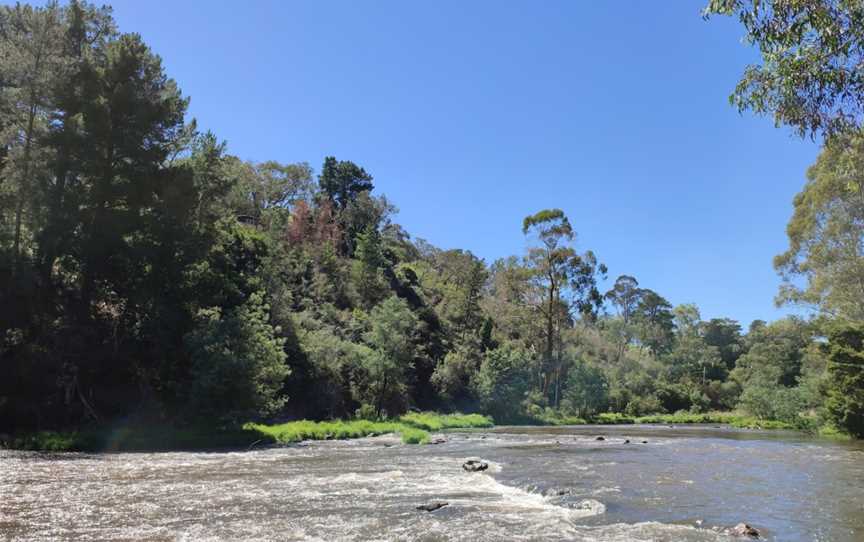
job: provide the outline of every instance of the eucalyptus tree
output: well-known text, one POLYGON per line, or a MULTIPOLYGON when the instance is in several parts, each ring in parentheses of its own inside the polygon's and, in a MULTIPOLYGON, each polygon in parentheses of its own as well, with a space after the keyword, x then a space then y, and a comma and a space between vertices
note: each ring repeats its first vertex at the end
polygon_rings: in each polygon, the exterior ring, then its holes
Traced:
POLYGON ((672 311, 672 305, 664 298, 652 290, 648 289, 642 289, 640 298, 635 313, 635 319, 638 323, 638 337, 641 343, 647 347, 655 356, 669 351, 674 344, 674 315, 672 311))
POLYGON ((778 303, 804 304, 815 307, 825 314, 860 322, 864 320, 864 134, 859 133, 841 135, 826 145, 816 162, 808 171, 806 184, 794 200, 794 213, 787 227, 790 248, 775 258, 774 264, 784 281, 777 299, 778 303))
POLYGON ((800 135, 834 135, 860 127, 864 118, 864 3, 856 0, 710 0, 704 11, 704 16, 725 15, 737 17, 744 27, 746 42, 759 48, 763 64, 748 66, 729 100, 741 110, 753 110, 756 114, 772 114, 776 123, 789 125, 800 135))
POLYGON ((616 280, 612 288, 603 296, 615 306, 621 319, 621 324, 617 327, 619 339, 616 360, 620 361, 626 348, 630 343, 633 337, 632 320, 642 297, 642 291, 636 278, 629 275, 620 275, 616 280))
POLYGON ((573 246, 576 234, 565 214, 559 209, 546 209, 523 219, 523 234, 532 237, 537 244, 529 248, 524 264, 530 271, 537 294, 534 302, 542 320, 541 343, 542 359, 540 381, 542 392, 557 406, 564 366, 561 354, 561 327, 572 323, 574 308, 583 314, 588 313, 600 297, 596 284, 597 277, 605 274, 606 269, 590 251, 582 255, 578 254, 573 246))

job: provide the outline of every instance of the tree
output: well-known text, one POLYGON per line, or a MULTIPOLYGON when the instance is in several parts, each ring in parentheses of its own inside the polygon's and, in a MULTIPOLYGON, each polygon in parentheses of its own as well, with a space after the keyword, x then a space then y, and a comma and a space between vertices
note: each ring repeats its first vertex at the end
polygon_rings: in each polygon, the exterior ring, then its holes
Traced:
POLYGON ((12 7, 3 7, 0 13, 0 72, 2 76, 3 95, 1 113, 2 144, 7 150, 3 173, 4 180, 9 183, 14 200, 14 225, 12 253, 15 271, 20 271, 26 207, 33 206, 33 197, 37 187, 36 177, 44 176, 45 158, 40 142, 48 133, 50 112, 54 106, 51 93, 64 66, 63 41, 63 10, 55 3, 51 3, 42 9, 19 4, 12 7))
POLYGON ((722 365, 719 353, 716 347, 707 345, 701 333, 701 319, 697 306, 690 304, 675 306, 674 312, 677 331, 675 346, 664 359, 668 367, 673 380, 684 380, 704 386, 709 379, 723 375, 716 373, 722 365))
POLYGON ((735 369, 731 376, 745 387, 755 385, 795 387, 801 374, 808 346, 811 344, 813 332, 811 325, 804 321, 794 318, 786 318, 750 332, 745 339, 747 351, 738 358, 735 369))
POLYGON ((561 328, 570 320, 572 308, 577 307, 586 313, 593 301, 600 298, 596 288, 596 276, 606 272, 605 266, 597 263, 592 252, 580 257, 572 246, 576 235, 565 214, 559 209, 548 209, 524 218, 522 232, 526 235, 533 235, 540 244, 529 248, 525 263, 532 272, 534 283, 538 292, 536 306, 543 320, 544 328, 542 333, 543 343, 542 390, 544 394, 551 394, 554 404, 558 404, 562 370, 560 339, 561 328), (554 352, 559 344, 557 358, 554 352), (574 299, 574 293, 580 294, 574 299))
POLYGON ((266 416, 275 412, 284 405, 287 397, 277 395, 290 371, 283 348, 285 341, 277 336, 278 332, 268 322, 268 309, 262 292, 255 292, 248 301, 235 309, 224 311, 217 306, 199 311, 196 327, 185 339, 192 358, 192 387, 190 399, 196 414, 233 419, 245 419, 249 416, 266 416))
POLYGON ((737 321, 726 318, 714 318, 703 324, 703 336, 706 344, 716 347, 721 359, 727 370, 733 370, 737 360, 743 351, 742 337, 740 333, 741 327, 737 321))
POLYGON ((790 1, 786 0, 710 0, 704 12, 706 17, 714 14, 736 16, 745 27, 747 42, 759 48, 764 64, 748 66, 730 99, 740 110, 750 109, 760 114, 772 114, 777 124, 788 124, 801 136, 820 133, 830 136, 859 127, 864 116, 864 7, 859 1, 825 0, 790 1))
POLYGON ((638 336, 641 343, 648 347, 651 352, 656 355, 668 352, 672 347, 674 340, 674 315, 672 311, 672 305, 664 298, 650 289, 642 289, 639 303, 636 309, 635 318, 638 323, 638 336))
POLYGON ((583 362, 576 362, 569 372, 564 397, 569 405, 579 417, 585 418, 599 412, 608 405, 608 390, 609 386, 605 376, 602 371, 583 362))
POLYGON ((787 227, 789 249, 774 259, 774 266, 785 280, 777 299, 778 303, 799 303, 814 306, 826 314, 856 321, 864 321, 864 132, 843 136, 825 146, 815 165, 808 170, 806 186, 794 199, 794 214, 787 227), (800 286, 793 281, 800 278, 806 283, 800 286))
POLYGON ((396 400, 404 399, 406 373, 412 362, 414 354, 414 345, 412 340, 417 324, 417 319, 404 301, 396 297, 390 297, 375 307, 369 315, 370 329, 363 337, 372 350, 365 358, 363 363, 369 379, 369 384, 365 397, 374 404, 376 415, 380 418, 387 399, 394 401, 391 395, 396 394, 396 400))
POLYGON ((367 308, 374 306, 386 295, 386 285, 384 280, 383 271, 388 264, 383 253, 380 233, 375 228, 370 226, 357 237, 357 247, 355 251, 354 274, 355 283, 362 305, 367 308))
POLYGON ((510 344, 506 344, 485 353, 479 372, 473 381, 473 385, 480 400, 483 411, 491 414, 497 422, 515 421, 520 417, 522 410, 522 403, 530 386, 530 374, 526 369, 529 365, 530 357, 529 353, 510 344))
POLYGON ((288 213, 298 202, 310 200, 313 189, 312 169, 307 163, 285 164, 274 161, 268 161, 261 163, 250 163, 232 159, 230 163, 230 174, 236 178, 232 203, 235 210, 243 219, 250 220, 267 228, 275 226, 281 229, 286 226, 288 213))
POLYGON ((628 344, 631 342, 633 333, 631 329, 631 320, 640 302, 642 295, 642 291, 638 286, 638 282, 634 277, 627 275, 621 275, 616 280, 613 287, 603 296, 608 300, 617 308, 621 321, 622 325, 618 327, 619 334, 618 351, 616 361, 620 361, 628 344))
POLYGON ((634 277, 627 275, 621 275, 616 280, 613 286, 604 296, 617 308, 619 315, 625 323, 630 323, 632 317, 642 297, 642 291, 638 286, 638 282, 634 277))
POLYGON ((860 324, 848 324, 838 323, 830 331, 827 344, 829 381, 826 405, 829 417, 836 426, 859 438, 864 438, 864 327, 860 324))
POLYGON ((350 161, 337 161, 335 157, 329 156, 325 158, 319 178, 319 186, 324 193, 340 210, 344 209, 363 192, 369 192, 373 191, 372 176, 361 167, 350 161))

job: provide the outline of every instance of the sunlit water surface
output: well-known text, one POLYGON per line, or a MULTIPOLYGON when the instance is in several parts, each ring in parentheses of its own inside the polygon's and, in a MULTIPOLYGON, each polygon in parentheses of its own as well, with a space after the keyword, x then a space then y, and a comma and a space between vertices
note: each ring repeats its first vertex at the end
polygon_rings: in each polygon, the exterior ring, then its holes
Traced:
POLYGON ((864 541, 864 446, 808 439, 791 433, 756 432, 710 427, 619 427, 499 428, 492 431, 448 433, 444 444, 407 447, 391 436, 229 453, 77 454, 53 455, 0 451, 0 539, 19 540, 467 540, 703 541, 736 540, 722 530, 743 521, 759 528, 770 541, 864 541), (491 464, 485 473, 464 473, 461 462, 478 457, 491 464), (450 505, 432 513, 415 510, 417 505, 442 500, 450 505))

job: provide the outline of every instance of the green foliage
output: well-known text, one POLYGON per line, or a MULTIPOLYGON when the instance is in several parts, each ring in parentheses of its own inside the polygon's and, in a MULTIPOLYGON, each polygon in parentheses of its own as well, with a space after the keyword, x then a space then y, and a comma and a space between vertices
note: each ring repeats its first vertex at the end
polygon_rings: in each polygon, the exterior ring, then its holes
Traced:
POLYGON ((489 427, 493 424, 489 418, 478 415, 464 415, 458 414, 444 415, 427 412, 407 414, 394 421, 379 421, 363 420, 316 422, 305 420, 270 426, 258 424, 246 424, 247 428, 256 431, 281 443, 291 443, 306 440, 325 440, 358 438, 398 432, 405 444, 426 444, 429 440, 429 431, 437 431, 454 428, 489 427))
POLYGON ((828 353, 828 372, 830 376, 826 406, 830 421, 840 429, 858 438, 864 438, 864 326, 857 324, 839 324, 831 330, 827 347, 828 353))
POLYGON ((428 433, 420 429, 410 428, 401 429, 400 435, 404 444, 425 444, 429 442, 429 437, 428 433))
POLYGON ((526 368, 526 362, 530 357, 529 353, 510 345, 504 345, 496 349, 487 351, 482 362, 473 384, 484 412, 491 414, 496 421, 503 422, 518 419, 521 415, 521 405, 529 388, 530 376, 526 368))
POLYGON ((244 305, 224 312, 218 307, 199 310, 196 327, 187 337, 186 341, 192 361, 192 386, 190 397, 192 408, 203 416, 226 417, 232 418, 266 416, 277 411, 288 398, 278 396, 284 380, 290 373, 283 348, 284 342, 270 324, 262 293, 256 291, 244 305))
POLYGON ((412 426, 429 431, 440 431, 444 429, 461 428, 488 428, 493 426, 493 421, 490 417, 479 414, 459 414, 459 413, 443 415, 431 412, 426 412, 418 413, 412 412, 401 416, 398 421, 412 426))
POLYGON ((540 370, 542 375, 542 388, 548 399, 558 406, 564 370, 560 355, 555 357, 555 351, 563 348, 560 337, 562 327, 575 316, 571 312, 574 308, 585 320, 593 320, 602 303, 602 298, 597 288, 597 278, 605 276, 606 266, 598 263, 593 253, 589 251, 582 255, 577 254, 572 245, 576 235, 567 218, 560 209, 547 209, 525 218, 523 222, 523 233, 537 239, 538 244, 529 248, 524 262, 532 283, 535 313, 542 322, 537 348, 542 354, 540 370))
POLYGON ((599 411, 605 410, 608 404, 608 383, 602 371, 583 362, 578 362, 570 368, 566 388, 564 394, 564 399, 572 412, 581 418, 587 418, 599 411))
POLYGON ((307 440, 340 440, 400 432, 405 426, 395 422, 383 422, 366 420, 336 421, 325 421, 319 422, 302 420, 277 425, 247 424, 246 428, 256 431, 265 436, 273 437, 279 443, 292 443, 307 440))
POLYGON ((364 169, 349 161, 337 161, 333 156, 327 156, 325 160, 319 178, 319 185, 328 198, 336 204, 337 208, 344 209, 363 192, 369 192, 373 189, 372 178, 364 169))
POLYGON ((864 298, 861 287, 864 276, 864 162, 864 134, 856 132, 838 138, 826 144, 816 162, 807 172, 807 183, 794 200, 794 213, 787 227, 789 249, 775 258, 774 265, 785 281, 776 300, 782 303, 813 305, 826 315, 864 322, 864 298))
POLYGON ((377 418, 381 416, 386 404, 397 405, 404 396, 407 373, 413 360, 414 352, 413 336, 417 326, 417 320, 404 301, 396 297, 390 297, 373 309, 369 316, 369 330, 364 335, 364 339, 371 348, 361 359, 365 383, 359 390, 358 394, 364 402, 375 405, 377 418))
POLYGON ((860 68, 864 59, 864 6, 855 1, 814 0, 806 2, 779 0, 710 0, 704 12, 706 17, 714 14, 736 16, 746 29, 746 42, 759 48, 763 61, 762 65, 749 65, 729 100, 741 110, 750 109, 757 113, 773 115, 776 123, 790 125, 801 136, 824 133, 830 136, 859 126, 864 112, 864 80, 860 68))
POLYGON ((619 413, 601 413, 591 419, 592 423, 612 425, 627 424, 632 424, 636 423, 635 418, 630 416, 619 413))

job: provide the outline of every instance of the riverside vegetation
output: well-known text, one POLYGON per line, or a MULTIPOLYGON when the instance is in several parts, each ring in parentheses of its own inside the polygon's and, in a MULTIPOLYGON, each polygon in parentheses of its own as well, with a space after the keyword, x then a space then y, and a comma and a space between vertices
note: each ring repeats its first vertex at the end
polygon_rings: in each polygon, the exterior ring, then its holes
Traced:
MULTIPOLYGON (((186 113, 189 102, 139 35, 119 32, 108 9, 76 1, 63 4, 0 6, 0 391, 0 431, 6 444, 17 447, 123 449, 159 442, 168 447, 347 437, 396 431, 406 442, 424 442, 430 429, 490 423, 487 418, 403 414, 411 410, 482 413, 499 423, 604 421, 722 422, 864 435, 864 142, 855 120, 860 117, 861 91, 818 86, 854 99, 833 103, 828 95, 792 100, 800 81, 781 70, 782 53, 760 69, 782 74, 772 79, 749 70, 737 92, 739 106, 767 113, 805 133, 827 133, 823 153, 811 169, 788 228, 789 249, 774 261, 785 282, 777 300, 812 307, 812 317, 743 324, 727 318, 703 319, 695 304, 674 305, 629 273, 612 275, 595 252, 577 248, 575 229, 562 209, 541 210, 513 223, 530 244, 525 254, 486 263, 465 249, 441 249, 411 235, 395 221, 396 206, 375 191, 373 175, 355 162, 327 156, 316 172, 309 163, 243 162, 214 134, 200 132, 186 113), (282 421, 353 419, 346 422, 282 421)), ((783 33, 789 13, 758 11, 757 2, 711 1, 707 14, 739 15, 752 41, 768 56, 776 45, 814 47, 799 31, 783 33)), ((844 35, 848 46, 861 45, 860 28, 848 24, 850 7, 838 7, 827 16, 795 19, 816 36, 844 35)))

